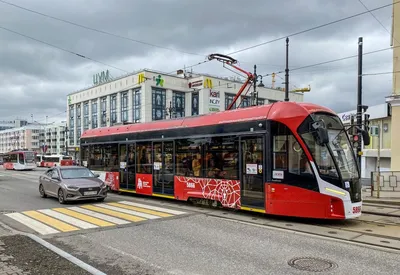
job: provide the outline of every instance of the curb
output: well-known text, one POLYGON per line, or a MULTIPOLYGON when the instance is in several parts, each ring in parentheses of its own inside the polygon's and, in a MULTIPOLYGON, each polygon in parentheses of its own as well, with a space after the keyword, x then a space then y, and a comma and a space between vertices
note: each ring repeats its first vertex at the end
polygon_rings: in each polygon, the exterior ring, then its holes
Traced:
POLYGON ((393 205, 399 205, 400 207, 400 200, 397 199, 396 201, 385 200, 373 199, 363 199, 362 202, 367 203, 376 204, 393 205))

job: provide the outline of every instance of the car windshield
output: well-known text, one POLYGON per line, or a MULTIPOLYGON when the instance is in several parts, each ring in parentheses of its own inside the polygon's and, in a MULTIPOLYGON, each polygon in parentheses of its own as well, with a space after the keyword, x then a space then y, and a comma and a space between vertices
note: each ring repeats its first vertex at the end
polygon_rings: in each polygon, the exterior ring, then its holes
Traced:
POLYGON ((342 179, 350 179, 358 177, 359 173, 354 154, 350 142, 341 122, 337 116, 322 114, 313 114, 312 117, 314 121, 323 121, 328 131, 329 143, 325 145, 318 144, 316 139, 311 131, 307 131, 301 135, 311 152, 321 175, 338 178, 339 177, 338 170, 340 172, 342 179))
POLYGON ((64 179, 69 179, 86 178, 94 178, 95 176, 89 169, 83 168, 76 168, 72 169, 61 169, 61 174, 64 179))

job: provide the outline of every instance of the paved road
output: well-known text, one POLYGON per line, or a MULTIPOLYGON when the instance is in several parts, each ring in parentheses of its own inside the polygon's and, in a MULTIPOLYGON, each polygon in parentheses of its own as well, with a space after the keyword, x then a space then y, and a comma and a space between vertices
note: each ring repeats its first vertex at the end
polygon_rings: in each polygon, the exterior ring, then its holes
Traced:
MULTIPOLYGON (((0 172, 0 210, 14 210, 19 212, 42 209, 54 211, 38 212, 47 217, 62 221, 70 226, 82 228, 84 220, 93 226, 97 220, 90 220, 85 216, 80 216, 80 224, 70 215, 68 219, 60 214, 60 207, 71 211, 63 215, 79 212, 75 210, 83 209, 97 213, 97 218, 104 222, 106 217, 127 221, 134 211, 152 215, 170 212, 171 216, 143 220, 138 222, 132 221, 122 225, 100 226, 79 230, 70 230, 61 223, 46 226, 53 228, 57 233, 42 234, 4 215, 1 219, 14 227, 34 232, 54 244, 108 274, 269 274, 305 274, 287 263, 297 257, 316 257, 331 262, 334 267, 331 274, 397 274, 400 267, 399 254, 391 253, 366 247, 300 234, 268 228, 262 225, 223 219, 217 215, 213 216, 201 212, 180 204, 158 203, 154 201, 124 196, 111 195, 104 204, 116 203, 111 213, 103 204, 88 203, 60 206, 57 200, 39 198, 36 180, 38 172, 0 172), (10 173, 21 173, 12 179, 10 173), (92 206, 91 210, 84 206, 92 206)), ((328 268, 330 263, 319 260, 305 259, 294 261, 297 265, 328 268)), ((43 216, 31 215, 44 223, 43 216)))

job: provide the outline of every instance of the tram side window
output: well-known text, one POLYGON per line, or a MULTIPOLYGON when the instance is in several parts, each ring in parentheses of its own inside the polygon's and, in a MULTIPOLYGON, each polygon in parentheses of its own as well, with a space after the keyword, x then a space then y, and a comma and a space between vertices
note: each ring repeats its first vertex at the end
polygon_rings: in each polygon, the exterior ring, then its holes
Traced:
POLYGON ((145 142, 143 143, 137 143, 136 146, 136 169, 137 173, 146 174, 152 174, 152 146, 151 142, 145 142))
MULTIPOLYGON (((81 162, 83 166, 90 167, 90 151, 91 147, 89 146, 83 146, 85 147, 81 147, 81 162)), ((62 159, 70 159, 68 158, 62 157, 64 158, 62 159)))
POLYGON ((18 162, 18 158, 17 154, 10 154, 9 157, 9 161, 12 163, 17 163, 18 162))
POLYGON ((182 139, 176 141, 175 167, 176 175, 180 176, 197 177, 202 177, 202 141, 197 142, 196 140, 182 139))
POLYGON ((90 159, 89 161, 90 169, 95 170, 115 172, 119 171, 118 152, 118 144, 103 144, 101 145, 94 145, 89 149, 90 159))
POLYGON ((294 136, 288 128, 288 127, 278 122, 271 122, 271 126, 273 150, 273 170, 285 171, 283 182, 285 183, 313 190, 318 188, 316 181, 309 162, 302 148, 294 136))
POLYGON ((238 151, 239 142, 238 137, 234 136, 229 136, 227 137, 212 137, 210 141, 206 146, 205 155, 205 166, 204 168, 205 176, 209 178, 228 179, 239 180, 239 164, 238 159, 239 149, 238 151))

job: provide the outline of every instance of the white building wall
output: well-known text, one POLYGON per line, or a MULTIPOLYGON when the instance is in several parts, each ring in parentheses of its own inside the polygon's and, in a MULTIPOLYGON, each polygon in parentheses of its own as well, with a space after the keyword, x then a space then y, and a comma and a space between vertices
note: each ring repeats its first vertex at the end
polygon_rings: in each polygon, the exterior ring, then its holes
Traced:
MULTIPOLYGON (((243 83, 209 76, 201 76, 186 78, 145 70, 134 74, 125 76, 106 83, 73 93, 68 96, 68 117, 69 119, 69 107, 71 104, 76 112, 76 104, 82 103, 88 100, 90 105, 94 101, 98 101, 98 127, 101 127, 101 103, 100 98, 107 97, 107 126, 110 126, 111 119, 110 110, 110 96, 117 93, 117 124, 121 122, 121 96, 122 92, 128 91, 128 122, 133 122, 133 91, 137 89, 141 90, 141 118, 139 122, 149 122, 153 120, 152 107, 152 89, 164 89, 166 94, 164 117, 169 120, 169 111, 170 103, 173 99, 173 92, 185 92, 185 116, 192 116, 192 92, 199 92, 199 114, 205 114, 210 112, 209 100, 210 92, 219 92, 220 111, 225 110, 225 93, 236 94, 243 83), (189 84, 199 80, 200 85, 195 87, 190 88, 189 84), (144 82, 139 83, 139 75, 144 74, 144 82), (160 75, 162 83, 156 81, 160 75), (211 81, 211 87, 207 86, 211 81)), ((266 88, 257 88, 260 99, 265 99, 264 105, 271 102, 284 100, 284 91, 266 88)), ((75 151, 79 145, 79 137, 77 136, 76 121, 75 122, 73 142, 69 142, 69 151, 75 151)), ((290 100, 299 102, 303 101, 303 94, 295 93, 290 93, 290 100)), ((91 121, 92 115, 91 107, 89 116, 91 121)), ((82 134, 84 122, 82 113, 82 134)), ((68 118, 67 123, 69 128, 70 122, 68 118)), ((240 104, 240 98, 236 105, 240 104)), ((75 121, 77 116, 75 114, 75 121)))

